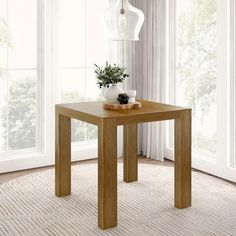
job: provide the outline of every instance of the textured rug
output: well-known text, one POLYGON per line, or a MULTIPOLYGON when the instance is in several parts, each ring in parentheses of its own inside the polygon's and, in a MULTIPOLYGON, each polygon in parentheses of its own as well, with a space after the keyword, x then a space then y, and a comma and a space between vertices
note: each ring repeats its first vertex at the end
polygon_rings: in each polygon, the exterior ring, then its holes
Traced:
POLYGON ((48 170, 22 177, 4 184, 0 185, 0 236, 35 235, 43 236, 53 235, 57 236, 64 235, 80 235, 84 236, 103 235, 135 236, 170 235, 178 236, 203 235, 236 235, 236 186, 226 182, 198 172, 193 172, 193 207, 181 210, 173 208, 173 168, 169 167, 145 164, 139 164, 139 181, 129 184, 122 182, 122 165, 119 163, 118 174, 118 227, 104 231, 97 227, 97 164, 89 164, 84 165, 72 166, 72 173, 73 178, 72 189, 72 195, 64 198, 57 198, 54 194, 54 170, 48 170))

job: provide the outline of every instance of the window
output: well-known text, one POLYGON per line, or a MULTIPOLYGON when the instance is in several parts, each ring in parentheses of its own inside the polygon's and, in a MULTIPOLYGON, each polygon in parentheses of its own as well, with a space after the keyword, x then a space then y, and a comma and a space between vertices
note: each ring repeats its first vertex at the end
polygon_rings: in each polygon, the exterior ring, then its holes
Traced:
POLYGON ((210 157, 215 157, 216 151, 216 116, 216 91, 217 81, 216 70, 217 56, 216 33, 216 0, 181 0, 177 2, 177 10, 176 47, 176 59, 176 77, 177 81, 176 86, 176 103, 180 105, 192 108, 193 127, 192 128, 192 140, 194 152, 210 157))
MULTIPOLYGON (((94 69, 94 63, 104 66, 109 57, 109 42, 106 37, 103 25, 103 14, 110 4, 108 0, 101 1, 87 0, 60 0, 59 23, 58 31, 59 45, 59 68, 58 77, 60 81, 60 93, 59 98, 61 102, 76 102, 93 100, 97 100, 101 99, 101 95, 96 83, 94 69)), ((97 139, 97 127, 93 125, 78 121, 72 119, 72 142, 76 143, 88 141, 97 139)))
POLYGON ((42 33, 38 24, 42 21, 41 0, 0 0, 0 90, 0 156, 6 156, 6 154, 14 154, 42 151, 42 135, 43 131, 42 124, 42 116, 43 96, 41 95, 43 90, 42 86, 43 82, 43 67, 42 58, 43 54, 42 39, 42 33))
MULTIPOLYGON (((169 0, 168 14, 168 49, 169 55, 167 73, 169 75, 168 86, 168 96, 171 103, 192 108, 192 136, 193 152, 192 159, 193 167, 224 178, 234 181, 236 180, 235 165, 235 74, 235 29, 234 31, 235 14, 232 9, 235 9, 234 1, 228 0, 169 0)), ((173 123, 171 123, 167 130, 167 138, 166 157, 173 160, 173 123)))
MULTIPOLYGON (((57 1, 51 0, 0 0, 0 162, 0 173, 54 164, 54 119, 54 103, 69 102, 75 102, 101 99, 100 92, 96 85, 93 63, 104 65, 109 58, 109 43, 106 37, 103 26, 103 13, 109 6, 109 0, 96 1, 92 0, 61 0, 57 1)), ((97 157, 97 152, 97 127, 89 124, 72 120, 72 161, 97 157)))

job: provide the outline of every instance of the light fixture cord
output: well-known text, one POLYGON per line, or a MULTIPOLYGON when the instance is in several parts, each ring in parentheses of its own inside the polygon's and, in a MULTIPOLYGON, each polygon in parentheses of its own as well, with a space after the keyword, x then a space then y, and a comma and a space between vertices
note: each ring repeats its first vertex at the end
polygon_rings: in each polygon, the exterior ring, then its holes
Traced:
POLYGON ((122 0, 122 7, 120 11, 120 14, 125 14, 124 5, 124 0, 122 0))

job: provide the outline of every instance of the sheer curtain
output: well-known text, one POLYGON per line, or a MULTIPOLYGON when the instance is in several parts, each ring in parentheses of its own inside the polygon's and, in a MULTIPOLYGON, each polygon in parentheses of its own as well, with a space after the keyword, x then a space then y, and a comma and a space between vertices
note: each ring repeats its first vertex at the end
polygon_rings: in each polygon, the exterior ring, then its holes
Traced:
MULTIPOLYGON (((146 1, 140 0, 130 0, 130 3, 143 11, 145 15, 145 21, 140 34, 140 40, 136 42, 121 42, 110 41, 110 62, 119 64, 126 67, 130 77, 124 84, 123 86, 125 90, 130 89, 137 89, 137 99, 144 99, 156 102, 164 102, 165 80, 165 24, 166 2, 165 0, 150 0, 146 1)), ((164 158, 164 141, 163 122, 153 123, 143 124, 139 126, 139 143, 138 152, 152 159, 163 160, 164 158)), ((112 4, 117 0, 110 0, 110 4, 112 4)))
MULTIPOLYGON (((140 0, 136 0, 134 3, 136 7, 142 9, 145 15, 145 21, 140 36, 140 41, 136 42, 134 48, 130 49, 135 51, 127 54, 133 55, 135 59, 129 56, 128 57, 128 65, 131 70, 131 74, 134 81, 128 85, 137 90, 137 97, 140 99, 144 99, 156 102, 164 102, 165 98, 165 31, 166 0, 150 0, 146 1, 140 0)), ((151 159, 162 160, 164 159, 164 127, 162 122, 146 123, 139 126, 139 152, 151 159)))

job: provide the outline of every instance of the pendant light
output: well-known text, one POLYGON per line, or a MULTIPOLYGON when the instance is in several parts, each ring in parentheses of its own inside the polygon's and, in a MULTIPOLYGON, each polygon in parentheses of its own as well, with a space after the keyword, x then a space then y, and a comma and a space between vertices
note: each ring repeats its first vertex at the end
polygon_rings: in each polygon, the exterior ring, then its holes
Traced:
POLYGON ((108 37, 110 40, 135 41, 139 40, 139 33, 143 24, 144 20, 144 15, 142 11, 136 8, 130 4, 128 0, 117 0, 115 4, 110 8, 109 8, 105 14, 105 24, 107 29, 108 37))

